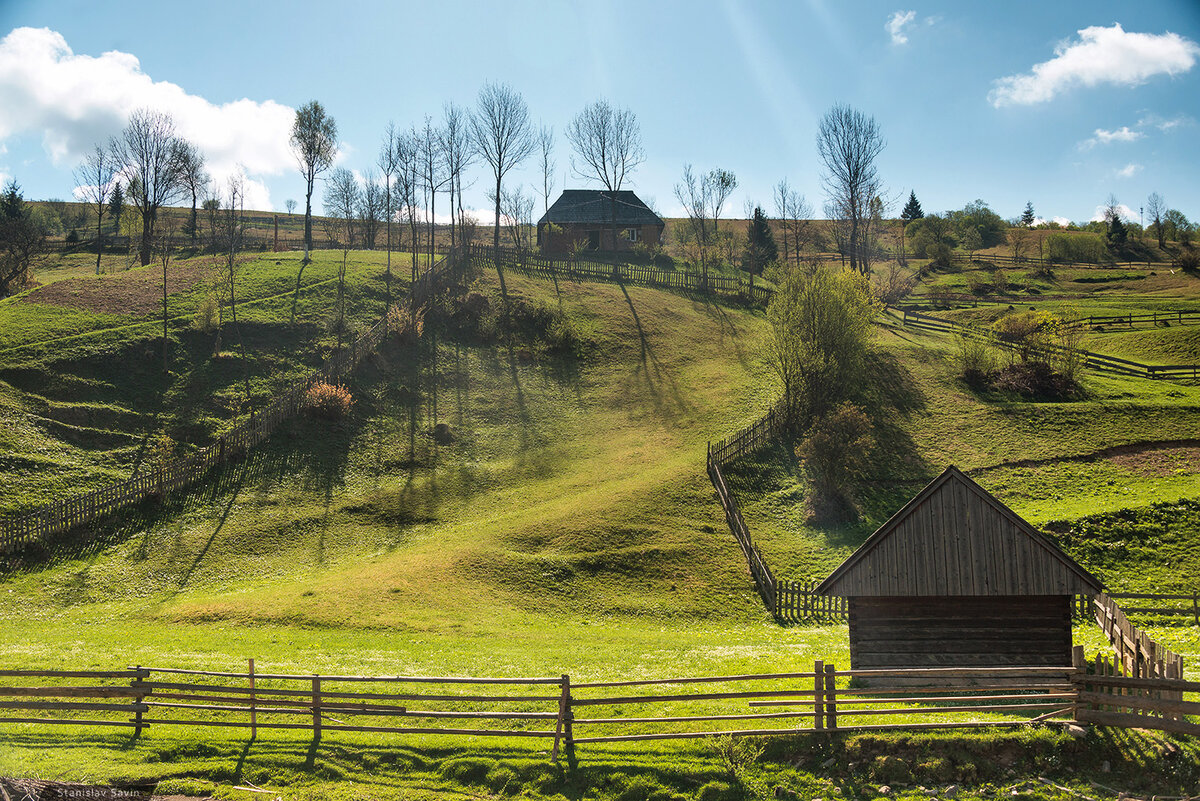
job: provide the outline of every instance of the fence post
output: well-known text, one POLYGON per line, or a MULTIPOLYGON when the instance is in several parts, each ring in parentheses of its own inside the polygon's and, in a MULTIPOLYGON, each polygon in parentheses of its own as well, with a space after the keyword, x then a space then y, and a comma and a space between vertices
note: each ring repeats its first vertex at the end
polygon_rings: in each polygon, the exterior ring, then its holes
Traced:
POLYGON ((248 670, 249 686, 251 690, 250 697, 250 715, 251 741, 256 740, 257 734, 257 721, 255 683, 255 662, 254 658, 248 658, 248 670))
POLYGON ((824 717, 824 669, 822 660, 815 660, 814 665, 814 729, 820 730, 825 728, 824 717))
MULTIPOLYGON (((144 727, 142 705, 145 695, 140 693, 135 696, 135 704, 138 705, 135 714, 135 727, 134 738, 140 737, 144 727)), ((131 682, 131 686, 141 682, 144 677, 148 677, 150 671, 142 669, 139 665, 135 667, 135 675, 131 682)))
POLYGON ((312 715, 313 737, 314 743, 320 742, 321 736, 320 694, 321 681, 318 675, 314 674, 312 681, 312 700, 313 710, 312 715))
POLYGON ((825 703, 825 710, 826 724, 829 729, 837 729, 836 684, 836 669, 834 665, 824 665, 825 703))
POLYGON ((569 674, 561 674, 561 691, 555 737, 551 758, 552 762, 557 763, 560 750, 560 742, 564 742, 569 756, 573 756, 573 741, 571 727, 571 708, 570 679, 569 674))

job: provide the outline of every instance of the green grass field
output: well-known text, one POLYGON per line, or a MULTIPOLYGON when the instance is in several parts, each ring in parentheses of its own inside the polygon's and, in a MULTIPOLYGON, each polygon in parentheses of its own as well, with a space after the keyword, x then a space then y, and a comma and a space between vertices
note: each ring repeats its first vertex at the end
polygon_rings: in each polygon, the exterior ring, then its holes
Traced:
MULTIPOLYGON (((87 538, 63 537, 38 558, 0 577, 0 668, 108 668, 141 665, 239 670, 253 656, 261 672, 573 676, 573 680, 807 670, 817 658, 846 667, 846 626, 780 627, 765 614, 703 470, 705 444, 752 421, 769 407, 777 391, 761 353, 767 330, 763 312, 645 288, 506 278, 517 322, 498 325, 499 281, 488 271, 468 288, 486 299, 489 312, 473 317, 459 304, 431 311, 421 344, 389 340, 348 383, 356 403, 340 422, 300 417, 248 457, 192 492, 97 525, 87 538), (448 424, 452 442, 432 438, 436 423, 448 424)), ((1031 779, 1041 775, 1094 797, 1115 795, 1086 785, 1109 761, 1113 788, 1172 794, 1200 779, 1200 753, 1187 739, 1114 730, 1079 742, 1051 730, 942 735, 799 736, 770 742, 761 758, 728 763, 709 742, 582 748, 575 771, 548 767, 544 749, 519 743, 339 734, 312 751, 302 734, 269 733, 253 745, 225 731, 152 729, 138 741, 102 731, 6 724, 0 735, 0 773, 69 778, 164 777, 166 789, 234 798, 259 797, 232 785, 266 786, 287 798, 559 797, 609 799, 769 797, 774 786, 828 799, 874 798, 883 783, 905 798, 928 798, 923 789, 960 784, 967 796, 1071 797, 1031 779)), ((1194 586, 1200 566, 1195 432, 1200 429, 1200 387, 1088 374, 1083 402, 1033 403, 978 397, 957 380, 955 341, 882 319, 866 394, 878 418, 877 470, 860 488, 861 521, 832 527, 808 520, 804 471, 782 444, 728 471, 756 540, 780 578, 821 577, 948 463, 956 464, 1030 520, 1049 527, 1067 549, 1114 587, 1194 586)), ((88 334, 66 346, 31 345, 28 356, 0 355, 0 429, 9 482, 0 500, 9 510, 130 471, 142 437, 165 426, 201 441, 234 419, 242 370, 228 337, 215 358, 211 339, 185 327, 201 290, 180 290, 172 372, 162 376, 154 334, 118 327, 94 312, 14 298, 0 303, 0 317, 25 331, 19 344, 88 334)), ((319 253, 295 296, 296 264, 275 255, 246 261, 245 331, 255 398, 312 365, 337 342, 330 330, 332 254, 319 253)), ((350 281, 352 318, 360 326, 382 311, 380 254, 354 253, 350 281)), ((1196 627, 1162 627, 1151 633, 1184 657, 1193 678, 1200 645, 1196 627)), ((1093 652, 1107 645, 1095 626, 1080 626, 1075 637, 1093 652)), ((134 320, 153 329, 153 311, 134 320)))

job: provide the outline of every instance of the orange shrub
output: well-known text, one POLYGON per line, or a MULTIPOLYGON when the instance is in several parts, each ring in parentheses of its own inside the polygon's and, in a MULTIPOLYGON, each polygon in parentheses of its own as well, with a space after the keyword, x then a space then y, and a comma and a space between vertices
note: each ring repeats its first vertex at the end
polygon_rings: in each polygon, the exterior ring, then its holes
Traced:
POLYGON ((353 402, 351 394, 346 387, 317 381, 307 392, 305 398, 305 406, 313 415, 332 420, 339 419, 347 414, 353 402))

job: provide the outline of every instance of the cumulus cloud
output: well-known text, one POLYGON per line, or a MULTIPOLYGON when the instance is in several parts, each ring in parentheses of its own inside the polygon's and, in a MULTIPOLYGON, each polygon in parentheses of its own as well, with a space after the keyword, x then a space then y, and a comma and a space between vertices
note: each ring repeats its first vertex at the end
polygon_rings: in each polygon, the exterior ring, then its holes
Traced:
POLYGON ((1080 143, 1080 149, 1090 149, 1099 144, 1109 144, 1115 142, 1132 142, 1142 138, 1145 134, 1141 131, 1130 129, 1127 125, 1115 130, 1095 129, 1093 136, 1080 143))
MULTIPOLYGON (((1121 217, 1125 221, 1131 221, 1137 219, 1138 215, 1134 210, 1124 204, 1117 204, 1116 208, 1121 217)), ((1106 204, 1097 206, 1093 215, 1090 219, 1091 222, 1102 222, 1106 220, 1105 214, 1108 207, 1106 204)))
POLYGON ((907 11, 898 11, 892 13, 885 25, 885 29, 890 34, 892 45, 901 45, 905 44, 909 41, 906 30, 915 22, 916 16, 916 12, 911 10, 907 11))
POLYGON ((1125 32, 1120 24, 1115 23, 1110 27, 1093 26, 1078 30, 1079 40, 1060 42, 1055 49, 1055 58, 1035 65, 1030 73, 999 78, 989 96, 990 102, 997 107, 1009 105, 1026 105, 1049 101, 1058 94, 1076 86, 1092 87, 1102 84, 1136 86, 1159 74, 1172 76, 1190 71, 1200 56, 1200 45, 1175 33, 1152 34, 1125 32))
MULTIPOLYGON (((178 133, 195 144, 206 157, 208 168, 219 188, 243 167, 251 175, 278 175, 295 164, 287 142, 295 114, 292 108, 270 100, 258 102, 246 98, 218 105, 165 81, 156 81, 143 72, 136 56, 113 50, 96 57, 74 53, 62 35, 50 29, 17 28, 0 40, 0 109, 0 141, 28 134, 41 134, 43 147, 56 166, 69 166, 80 160, 95 145, 120 132, 132 111, 145 106, 172 115, 178 133)), ((263 180, 248 176, 245 183, 247 205, 270 210, 269 193, 263 180)))
POLYGON ((1116 171, 1116 176, 1124 178, 1131 178, 1143 169, 1142 165, 1133 163, 1130 163, 1116 171))

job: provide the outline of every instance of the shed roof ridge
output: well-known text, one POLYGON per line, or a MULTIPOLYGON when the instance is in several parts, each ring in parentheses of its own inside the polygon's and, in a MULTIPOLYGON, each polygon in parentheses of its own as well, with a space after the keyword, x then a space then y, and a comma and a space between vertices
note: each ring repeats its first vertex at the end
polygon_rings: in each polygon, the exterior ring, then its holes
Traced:
POLYGON ((826 594, 830 587, 861 562, 897 529, 919 506, 951 480, 955 479, 984 502, 989 507, 1006 519, 1019 531, 1027 536, 1062 565, 1096 590, 1101 590, 1104 584, 1074 560, 1054 542, 954 465, 950 465, 874 532, 849 556, 816 587, 816 592, 826 594))

